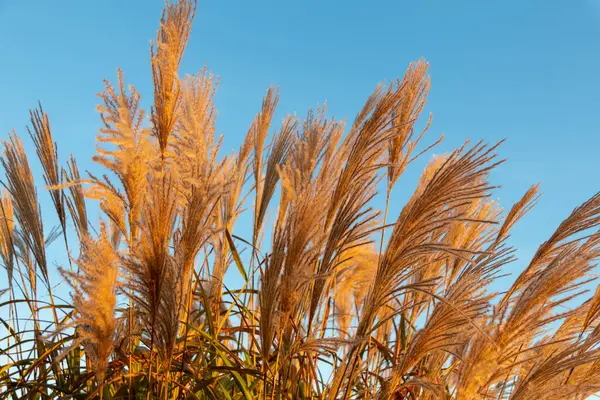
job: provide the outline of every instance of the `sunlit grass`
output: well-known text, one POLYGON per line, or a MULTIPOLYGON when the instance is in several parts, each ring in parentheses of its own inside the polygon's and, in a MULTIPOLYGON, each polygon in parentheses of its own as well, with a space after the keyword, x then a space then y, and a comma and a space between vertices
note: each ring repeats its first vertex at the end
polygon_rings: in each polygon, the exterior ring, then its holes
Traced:
POLYGON ((167 3, 151 54, 154 93, 151 111, 141 110, 140 95, 119 70, 117 84, 106 83, 98 109, 102 119, 94 161, 101 173, 82 173, 74 158, 60 154, 52 136, 50 120, 40 106, 31 113, 30 134, 59 226, 52 231, 45 223, 30 165, 33 154, 26 154, 21 139, 13 133, 3 144, 4 189, 0 199, 0 260, 6 270, 7 282, 0 305, 0 399, 456 399, 583 399, 600 390, 600 291, 587 293, 600 252, 600 194, 577 207, 539 248, 523 272, 500 294, 489 288, 515 258, 509 243, 510 230, 537 203, 537 184, 505 212, 491 197, 495 186, 487 180, 491 171, 503 162, 496 156, 501 144, 469 143, 449 153, 431 158, 429 152, 442 140, 427 136, 429 121, 415 129, 429 92, 428 64, 422 59, 410 65, 402 79, 377 87, 351 125, 327 117, 324 108, 309 111, 304 119, 288 115, 278 127, 273 120, 279 93, 270 87, 237 153, 222 155, 220 138, 215 136, 215 78, 206 70, 181 79, 179 69, 197 5, 191 0, 167 3), (415 159, 430 156, 417 187, 396 218, 387 214, 398 180, 415 159), (52 241, 63 245, 71 260, 57 269, 45 250, 52 241), (101 220, 91 220, 88 204, 100 204, 101 220))

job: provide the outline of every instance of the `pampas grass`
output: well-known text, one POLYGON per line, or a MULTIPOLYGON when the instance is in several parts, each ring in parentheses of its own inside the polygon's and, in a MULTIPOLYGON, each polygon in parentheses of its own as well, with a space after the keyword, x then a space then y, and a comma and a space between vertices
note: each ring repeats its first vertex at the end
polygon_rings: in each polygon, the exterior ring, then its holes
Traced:
POLYGON ((118 70, 116 86, 106 81, 98 109, 102 120, 93 161, 97 172, 81 172, 74 158, 61 155, 53 139, 49 117, 40 106, 31 113, 30 134, 61 231, 49 230, 43 216, 29 158, 19 137, 11 133, 3 144, 4 189, 0 195, 0 261, 6 270, 7 284, 1 288, 0 319, 6 333, 0 340, 0 399, 513 399, 583 399, 600 391, 600 289, 592 290, 600 251, 600 193, 585 201, 563 221, 506 289, 496 281, 516 259, 509 232, 539 201, 539 185, 533 185, 506 213, 495 199, 491 173, 504 162, 498 155, 502 144, 468 143, 453 151, 430 158, 415 189, 396 217, 388 211, 404 171, 443 140, 427 136, 430 120, 419 122, 430 87, 427 61, 418 59, 394 84, 377 86, 351 125, 328 117, 324 106, 309 111, 304 119, 293 116, 274 121, 280 92, 269 87, 238 151, 223 155, 221 138, 215 136, 217 79, 205 69, 185 77, 178 72, 196 10, 195 0, 181 0, 167 4, 150 54, 153 77, 152 109, 141 109, 141 95, 118 70), (60 275, 55 275, 45 247, 62 231, 71 266, 59 266, 60 275), (99 202, 100 220, 87 210, 92 202, 99 202))

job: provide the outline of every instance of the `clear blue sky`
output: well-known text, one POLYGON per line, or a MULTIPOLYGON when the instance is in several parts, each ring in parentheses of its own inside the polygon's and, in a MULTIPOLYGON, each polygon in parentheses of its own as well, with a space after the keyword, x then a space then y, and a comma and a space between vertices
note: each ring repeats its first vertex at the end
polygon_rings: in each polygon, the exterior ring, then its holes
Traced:
MULTIPOLYGON (((424 56, 431 62, 432 87, 426 112, 432 112, 434 117, 429 136, 432 140, 445 132, 446 140, 436 152, 451 150, 467 139, 493 141, 508 138, 500 153, 509 160, 492 178, 504 187, 496 194, 507 209, 532 184, 540 181, 543 194, 540 204, 516 230, 512 241, 527 257, 574 207, 599 190, 600 70, 600 1, 583 0, 425 1, 380 0, 364 1, 228 1, 201 0, 181 73, 195 73, 205 65, 222 79, 216 101, 219 112, 218 132, 225 135, 225 151, 238 146, 268 86, 274 83, 282 89, 278 121, 288 112, 303 116, 307 109, 327 101, 330 115, 351 120, 377 83, 401 76, 409 62, 424 56)), ((95 110, 104 77, 115 82, 117 66, 123 68, 127 82, 136 85, 147 105, 152 94, 148 44, 155 34, 162 5, 161 0, 85 1, 0 0, 0 137, 5 138, 12 127, 25 136, 29 110, 40 99, 50 117, 63 162, 70 152, 76 155, 83 169, 89 168, 100 120, 95 110)), ((421 163, 399 182, 407 192, 414 187, 421 163)))

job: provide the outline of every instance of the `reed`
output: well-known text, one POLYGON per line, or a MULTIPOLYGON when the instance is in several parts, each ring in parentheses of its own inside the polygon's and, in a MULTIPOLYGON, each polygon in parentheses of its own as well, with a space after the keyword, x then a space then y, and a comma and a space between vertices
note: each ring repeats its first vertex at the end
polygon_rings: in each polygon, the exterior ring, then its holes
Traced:
POLYGON ((496 281, 517 258, 510 244, 510 230, 535 206, 540 194, 535 184, 505 213, 495 199, 490 173, 504 162, 497 154, 501 144, 467 143, 452 152, 432 157, 410 198, 395 217, 388 211, 404 171, 442 140, 427 136, 430 120, 419 121, 431 85, 425 59, 410 64, 404 76, 391 84, 377 86, 351 125, 328 117, 324 106, 308 112, 305 119, 287 115, 279 125, 274 119, 280 92, 269 88, 238 152, 222 155, 221 140, 215 134, 217 80, 205 69, 182 78, 179 70, 196 10, 195 0, 168 2, 150 52, 154 91, 151 111, 141 109, 140 94, 118 70, 118 84, 105 83, 98 108, 102 120, 94 160, 99 173, 81 173, 74 158, 61 155, 52 135, 50 118, 40 106, 31 112, 30 134, 60 226, 47 230, 28 158, 21 139, 13 132, 3 144, 4 189, 0 195, 0 261, 7 272, 0 314, 4 335, 0 340, 0 399, 533 399, 583 399, 600 391, 600 289, 591 290, 600 253, 600 193, 571 212, 505 291, 495 292, 496 281), (61 234, 71 263, 54 274, 45 247, 61 234), (100 220, 91 221, 90 202, 99 202, 100 220), (249 226, 237 226, 245 212, 249 226), (61 295, 62 286, 70 290, 70 300, 61 295))

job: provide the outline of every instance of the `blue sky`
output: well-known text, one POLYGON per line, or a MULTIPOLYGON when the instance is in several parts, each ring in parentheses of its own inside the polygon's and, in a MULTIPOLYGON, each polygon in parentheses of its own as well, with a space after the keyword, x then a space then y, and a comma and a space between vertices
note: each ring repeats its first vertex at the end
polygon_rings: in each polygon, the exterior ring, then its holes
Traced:
MULTIPOLYGON (((446 139, 436 152, 448 151, 468 139, 492 142, 507 138, 499 153, 508 160, 493 177, 493 182, 504 186, 495 194, 507 209, 532 184, 540 182, 543 196, 537 208, 515 229, 512 243, 521 249, 518 269, 569 212, 597 191, 599 170, 597 151, 600 140, 600 1, 579 0, 429 1, 374 0, 370 1, 229 1, 201 0, 181 73, 195 73, 205 65, 221 78, 216 101, 219 113, 218 133, 225 135, 224 148, 227 152, 239 145, 268 85, 279 85, 282 94, 276 120, 280 121, 287 112, 303 116, 308 108, 327 102, 330 115, 351 120, 377 83, 402 76, 409 62, 425 56, 431 64, 432 87, 426 111, 434 114, 429 136, 431 142, 444 132, 446 139)), ((137 87, 147 105, 152 95, 148 44, 155 35, 163 2, 159 0, 50 1, 0 0, 0 137, 5 139, 12 128, 25 137, 29 110, 40 100, 49 114, 62 161, 73 152, 83 169, 95 167, 90 162, 100 121, 95 109, 103 79, 116 80, 116 67, 123 68, 126 81, 137 87)), ((423 163, 417 164, 402 178, 392 210, 397 212, 415 183, 423 163)))

